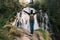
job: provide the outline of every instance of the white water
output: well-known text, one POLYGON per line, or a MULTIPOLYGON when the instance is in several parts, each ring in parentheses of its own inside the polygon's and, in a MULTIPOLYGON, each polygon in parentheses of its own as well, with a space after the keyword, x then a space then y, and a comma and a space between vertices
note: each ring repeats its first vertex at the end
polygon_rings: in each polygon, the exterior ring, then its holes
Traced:
MULTIPOLYGON (((30 31, 30 26, 29 19, 29 15, 23 11, 24 10, 28 12, 29 14, 32 9, 34 14, 36 11, 35 9, 29 7, 25 7, 27 8, 24 8, 22 11, 22 15, 20 19, 20 13, 17 13, 17 17, 14 22, 13 22, 12 26, 13 25, 17 27, 17 24, 18 20, 22 21, 20 22, 23 24, 18 26, 18 27, 22 27, 22 28, 27 30, 30 31), (16 20, 18 18, 17 22, 16 20)), ((37 17, 36 19, 37 14, 35 14, 34 17, 34 30, 39 29, 39 28, 37 21, 37 17)))
POLYGON ((41 11, 40 18, 41 16, 43 23, 42 21, 41 28, 42 30, 48 30, 48 26, 49 20, 47 13, 42 13, 41 11), (45 14, 44 18, 42 15, 42 14, 45 14), (45 20, 46 23, 44 23, 44 20, 45 20), (47 19, 43 19, 45 18, 47 19), (44 29, 44 28, 45 28, 46 29, 44 29))
MULTIPOLYGON (((24 29, 28 30, 29 32, 30 30, 30 26, 29 19, 30 19, 28 14, 24 12, 24 10, 28 12, 29 14, 32 9, 34 14, 36 11, 35 9, 28 7, 27 7, 22 10, 22 14, 20 18, 20 13, 17 13, 17 16, 15 20, 12 25, 16 26, 17 27, 21 27, 24 29), (21 26, 20 24, 17 26, 17 23, 18 21, 21 22, 21 26)), ((40 21, 41 25, 40 23, 40 29, 44 30, 48 30, 49 28, 48 27, 49 19, 47 13, 42 13, 41 11, 40 18, 42 18, 42 22, 43 20, 42 24, 40 21), (44 18, 42 15, 42 14, 45 14, 44 18), (44 20, 45 20, 46 23, 44 23, 44 20), (43 19, 45 18, 47 19, 43 19)), ((37 14, 35 14, 34 17, 34 30, 39 29, 39 27, 37 21, 37 14)))

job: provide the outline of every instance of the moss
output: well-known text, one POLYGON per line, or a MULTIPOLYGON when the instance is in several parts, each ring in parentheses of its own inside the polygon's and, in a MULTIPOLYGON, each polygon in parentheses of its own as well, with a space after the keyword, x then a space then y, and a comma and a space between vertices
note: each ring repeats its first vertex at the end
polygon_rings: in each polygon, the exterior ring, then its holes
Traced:
POLYGON ((16 37, 20 37, 23 36, 23 33, 19 30, 16 29, 18 28, 10 25, 6 25, 1 28, 3 29, 0 29, 0 39, 3 40, 12 40, 16 37))
POLYGON ((0 29, 0 39, 3 40, 13 40, 10 38, 11 36, 9 38, 9 32, 8 31, 4 29, 0 29))
POLYGON ((40 29, 37 29, 39 30, 35 30, 41 32, 44 39, 45 40, 46 40, 46 32, 40 29))
POLYGON ((1 29, 0 30, 0 40, 13 40, 14 37, 11 33, 11 29, 16 30, 16 28, 12 26, 6 26, 1 29))

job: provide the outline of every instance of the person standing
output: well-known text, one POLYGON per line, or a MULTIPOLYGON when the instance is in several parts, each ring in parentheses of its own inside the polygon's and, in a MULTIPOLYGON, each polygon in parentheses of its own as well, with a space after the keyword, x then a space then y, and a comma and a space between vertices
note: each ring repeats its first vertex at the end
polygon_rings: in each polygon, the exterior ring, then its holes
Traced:
POLYGON ((33 34, 34 30, 34 15, 37 13, 33 13, 33 11, 32 9, 30 13, 29 13, 25 11, 23 12, 25 12, 29 15, 30 19, 29 18, 30 26, 30 30, 31 32, 29 33, 33 34))
POLYGON ((31 10, 30 19, 30 29, 32 35, 34 31, 34 17, 33 10, 31 10))

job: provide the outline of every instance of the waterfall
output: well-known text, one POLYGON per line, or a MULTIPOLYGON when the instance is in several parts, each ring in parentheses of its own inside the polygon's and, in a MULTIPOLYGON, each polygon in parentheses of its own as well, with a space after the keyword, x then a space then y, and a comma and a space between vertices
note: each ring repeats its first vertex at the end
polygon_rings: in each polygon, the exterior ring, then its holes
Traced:
MULTIPOLYGON (((23 28, 28 30, 30 31, 30 25, 29 20, 30 18, 28 14, 24 12, 24 10, 28 12, 29 14, 32 9, 34 14, 36 11, 34 8, 27 7, 23 9, 22 12, 22 18, 24 22, 23 21, 24 25, 23 28), (27 20, 27 25, 26 23, 27 20), (24 16, 23 17, 23 15, 24 15, 24 16), (24 27, 25 25, 25 28, 24 27)), ((37 21, 37 17, 36 19, 37 14, 35 14, 34 17, 34 30, 39 29, 39 28, 37 21)))
MULTIPOLYGON (((34 14, 36 11, 34 8, 27 7, 23 9, 22 12, 22 14, 20 18, 20 13, 17 13, 17 15, 15 21, 14 20, 13 25, 15 25, 17 27, 17 22, 21 20, 21 26, 23 29, 30 31, 30 23, 29 22, 30 18, 28 14, 24 12, 24 10, 28 12, 29 14, 32 9, 34 14), (17 19, 18 19, 18 20, 17 21, 17 19)), ((34 30, 40 29, 39 28, 37 21, 37 17, 36 19, 37 14, 35 14, 34 17, 34 30)), ((18 26, 19 28, 20 26, 20 25, 18 26)))
POLYGON ((40 17, 41 23, 40 21, 41 25, 40 23, 41 27, 41 29, 44 30, 48 30, 48 26, 49 20, 48 16, 46 12, 41 12, 40 17))
MULTIPOLYGON (((17 27, 22 27, 22 28, 27 30, 30 31, 30 21, 29 23, 30 18, 28 14, 24 12, 24 10, 28 12, 29 14, 32 9, 34 14, 36 11, 34 8, 27 7, 25 8, 21 11, 22 15, 19 13, 21 12, 17 13, 17 14, 16 18, 12 25, 16 26, 17 27)), ((49 20, 48 16, 46 12, 41 12, 40 15, 40 21, 41 19, 40 24, 40 29, 44 30, 48 30, 50 28, 48 26, 49 20)), ((38 23, 37 20, 37 12, 34 16, 34 30, 39 29, 38 23)))

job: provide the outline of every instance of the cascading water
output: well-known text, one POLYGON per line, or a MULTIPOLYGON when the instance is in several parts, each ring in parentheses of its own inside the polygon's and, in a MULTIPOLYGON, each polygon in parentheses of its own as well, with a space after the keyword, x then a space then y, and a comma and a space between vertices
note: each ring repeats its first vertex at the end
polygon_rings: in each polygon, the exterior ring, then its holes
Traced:
MULTIPOLYGON (((22 28, 27 30, 30 31, 30 25, 29 20, 30 18, 28 14, 24 12, 24 10, 28 12, 29 14, 32 9, 34 14, 36 11, 35 9, 28 7, 27 7, 22 10, 22 13, 21 18, 19 13, 17 13, 17 17, 14 22, 13 25, 17 26, 19 20, 21 20, 21 25, 19 24, 18 28, 19 27, 21 26, 22 28), (17 21, 17 19, 18 19, 18 20, 17 21)), ((34 30, 39 29, 39 28, 37 21, 37 17, 36 19, 37 14, 35 14, 34 17, 34 30)))
POLYGON ((40 18, 41 22, 40 23, 42 31, 43 30, 48 30, 48 26, 49 20, 48 16, 46 12, 42 12, 41 10, 40 14, 40 18))
MULTIPOLYGON (((24 10, 28 12, 29 14, 32 9, 34 14, 36 11, 35 9, 28 7, 27 7, 23 9, 21 13, 22 13, 21 15, 19 11, 19 13, 17 13, 17 16, 15 20, 12 25, 16 26, 17 27, 22 27, 22 28, 30 31, 30 25, 29 20, 30 18, 28 14, 24 12, 24 10)), ((44 30, 48 30, 48 26, 49 20, 48 16, 46 12, 40 12, 40 21, 41 19, 40 24, 40 29, 44 30)), ((39 29, 38 23, 37 20, 37 12, 34 16, 34 30, 39 29)))
MULTIPOLYGON (((34 14, 36 11, 34 8, 27 7, 23 9, 22 12, 18 12, 15 20, 12 25, 16 26, 17 27, 21 27, 30 31, 30 26, 29 19, 30 19, 28 14, 24 12, 24 10, 28 12, 29 14, 32 9, 34 14), (23 14, 20 14, 21 13, 23 14)), ((40 12, 40 21, 41 19, 40 24, 40 29, 45 30, 48 30, 49 29, 48 24, 49 24, 49 20, 48 16, 46 12, 40 12)), ((37 12, 34 16, 34 30, 37 29, 39 29, 38 23, 37 20, 37 12)), ((51 30, 53 29, 51 28, 50 28, 51 30)), ((51 26, 51 25, 50 24, 50 26, 51 26)))

